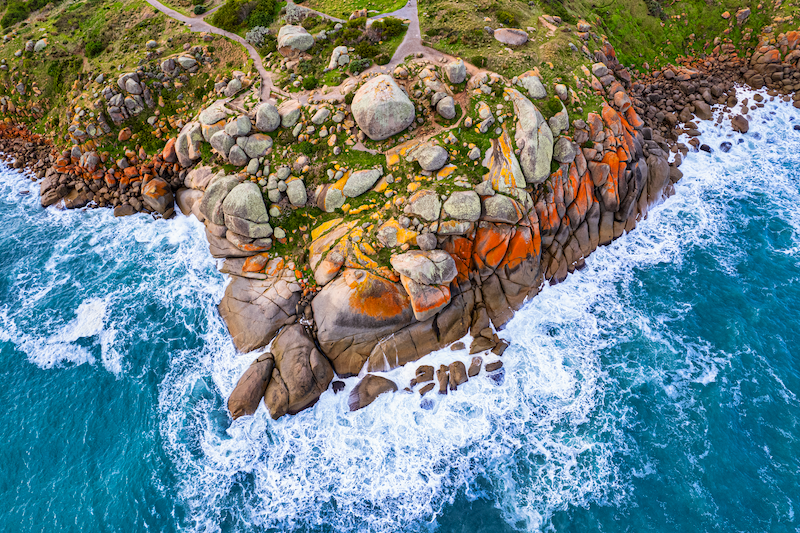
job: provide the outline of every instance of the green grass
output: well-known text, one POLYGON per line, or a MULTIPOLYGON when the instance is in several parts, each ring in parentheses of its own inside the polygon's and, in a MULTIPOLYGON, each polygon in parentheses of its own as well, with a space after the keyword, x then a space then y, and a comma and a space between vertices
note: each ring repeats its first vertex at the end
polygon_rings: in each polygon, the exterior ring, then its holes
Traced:
MULTIPOLYGON (((405 6, 406 0, 306 0, 302 5, 329 15, 340 18, 347 19, 354 11, 366 8, 370 10, 375 10, 379 13, 387 13, 395 11, 405 6)), ((370 17, 374 14, 370 12, 370 17)))

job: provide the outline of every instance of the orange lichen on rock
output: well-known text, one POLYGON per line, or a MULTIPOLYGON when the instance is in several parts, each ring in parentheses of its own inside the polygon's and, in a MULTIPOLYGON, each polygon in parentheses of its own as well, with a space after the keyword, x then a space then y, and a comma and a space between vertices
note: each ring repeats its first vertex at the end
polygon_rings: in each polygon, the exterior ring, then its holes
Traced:
POLYGON ((344 274, 345 282, 351 290, 349 304, 353 310, 365 315, 375 318, 391 318, 402 314, 410 304, 409 299, 399 286, 365 270, 347 269, 344 274))
POLYGON ((449 253, 453 257, 458 271, 457 280, 459 282, 466 281, 469 277, 469 265, 473 250, 473 242, 466 238, 459 236, 453 236, 444 243, 442 248, 449 253))
POLYGON ((473 260, 474 269, 484 272, 495 270, 501 263, 506 253, 511 235, 512 230, 512 226, 507 224, 497 223, 481 222, 478 227, 476 234, 474 245, 473 260))

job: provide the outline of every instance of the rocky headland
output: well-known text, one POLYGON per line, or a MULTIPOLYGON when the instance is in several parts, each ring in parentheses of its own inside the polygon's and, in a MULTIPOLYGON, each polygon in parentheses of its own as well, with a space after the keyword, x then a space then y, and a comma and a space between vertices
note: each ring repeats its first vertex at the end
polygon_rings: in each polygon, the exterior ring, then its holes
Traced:
MULTIPOLYGON (((118 217, 143 213, 170 219, 177 209, 205 224, 210 251, 231 280, 218 307, 239 352, 259 352, 227 401, 232 417, 254 414, 262 400, 273 419, 311 407, 325 390, 342 391, 346 377, 361 378, 349 397, 350 410, 362 409, 384 392, 404 390, 414 394, 446 394, 483 372, 500 382, 506 345, 497 332, 548 283, 557 283, 582 266, 590 253, 635 228, 652 206, 674 193, 682 159, 690 150, 727 150, 702 144, 697 120, 729 121, 737 132, 748 132, 748 109, 762 104, 737 97, 737 87, 767 88, 769 97, 800 101, 800 33, 762 28, 756 48, 741 53, 723 33, 703 57, 682 57, 672 65, 638 72, 621 65, 613 46, 583 19, 572 26, 549 14, 540 18, 540 31, 576 35, 574 78, 549 81, 541 66, 508 76, 417 44, 406 54, 416 19, 402 20, 406 36, 387 65, 369 67, 321 90, 305 89, 302 75, 286 79, 282 89, 260 75, 238 71, 214 77, 213 90, 194 111, 188 107, 168 117, 158 113, 163 90, 214 69, 214 55, 207 45, 186 46, 176 54, 157 55, 158 41, 147 45, 149 61, 112 79, 102 75, 75 84, 76 99, 87 91, 96 95, 91 108, 72 104, 65 139, 30 133, 27 126, 43 113, 33 98, 21 106, 19 97, 34 89, 21 81, 11 88, 16 97, 0 97, 0 150, 14 167, 31 169, 44 206, 113 208, 118 217), (102 148, 104 135, 124 144, 138 134, 125 125, 145 114, 161 141, 156 150, 129 146, 115 155, 102 148), (429 353, 447 347, 470 350, 471 366, 458 361, 437 367, 416 363, 429 353), (395 383, 381 373, 412 363, 418 365, 411 383, 395 383)), ((292 7, 263 68, 296 71, 316 44, 352 27, 376 27, 366 12, 352 15, 360 26, 329 20, 330 32, 313 33, 297 23, 292 7)), ((326 73, 344 71, 356 60, 355 48, 339 44, 323 60, 326 73)), ((496 28, 491 37, 508 47, 525 47, 531 29, 496 28)), ((729 16, 731 29, 745 24, 750 12, 729 16)), ((34 42, 30 54, 44 50, 34 42)))

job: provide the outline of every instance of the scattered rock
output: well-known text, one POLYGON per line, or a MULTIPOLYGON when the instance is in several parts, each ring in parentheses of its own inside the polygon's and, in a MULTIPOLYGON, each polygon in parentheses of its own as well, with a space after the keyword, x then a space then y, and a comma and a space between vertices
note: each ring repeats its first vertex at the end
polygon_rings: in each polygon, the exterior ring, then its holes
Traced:
POLYGON ((351 412, 358 410, 370 404, 380 395, 387 392, 393 392, 397 391, 397 385, 392 381, 377 375, 367 374, 356 386, 351 392, 348 399, 349 408, 351 412))
POLYGON ((274 368, 274 360, 272 354, 266 353, 254 360, 239 380, 228 400, 228 408, 234 420, 242 416, 247 416, 255 413, 261 400, 264 396, 274 368))

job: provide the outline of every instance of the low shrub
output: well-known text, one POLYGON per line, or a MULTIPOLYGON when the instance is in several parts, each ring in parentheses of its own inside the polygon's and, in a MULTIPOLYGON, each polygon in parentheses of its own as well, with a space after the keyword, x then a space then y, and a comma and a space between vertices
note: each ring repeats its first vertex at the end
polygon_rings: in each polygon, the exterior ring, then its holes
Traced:
POLYGON ((356 75, 367 69, 371 64, 371 60, 367 58, 356 60, 352 60, 349 65, 348 69, 350 73, 356 75))
POLYGON ((506 26, 516 27, 518 23, 516 16, 512 13, 502 9, 496 11, 495 15, 498 21, 502 24, 506 26))
POLYGON ((307 76, 302 80, 302 85, 305 90, 311 90, 315 89, 318 85, 318 81, 316 77, 312 76, 307 76))
POLYGON ((487 59, 485 56, 478 55, 474 56, 470 59, 470 63, 471 63, 477 67, 481 68, 485 68, 487 65, 487 59))
POLYGON ((366 41, 363 41, 356 44, 354 48, 356 54, 364 58, 372 58, 376 56, 379 52, 378 48, 374 45, 366 41))
POLYGON ((204 5, 195 5, 193 10, 194 14, 199 15, 204 13, 208 10, 207 9, 204 5))
POLYGON ((374 59, 376 64, 381 66, 387 64, 391 61, 391 57, 387 54, 383 53, 377 55, 374 59))

